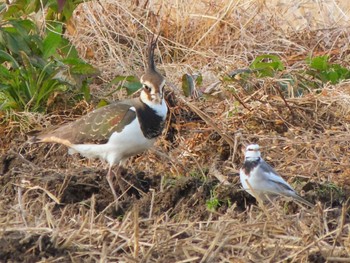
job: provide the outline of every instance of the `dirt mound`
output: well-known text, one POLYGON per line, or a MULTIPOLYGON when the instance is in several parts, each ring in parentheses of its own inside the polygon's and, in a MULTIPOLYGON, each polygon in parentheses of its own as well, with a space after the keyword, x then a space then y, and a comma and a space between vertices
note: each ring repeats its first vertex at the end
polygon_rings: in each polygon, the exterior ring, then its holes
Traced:
POLYGON ((68 251, 60 248, 57 248, 55 244, 53 244, 50 236, 46 234, 41 235, 35 234, 28 234, 28 232, 16 231, 11 231, 3 234, 0 239, 0 257, 2 262, 37 262, 43 260, 48 260, 59 259, 55 262, 64 262, 64 258, 68 258, 68 251))

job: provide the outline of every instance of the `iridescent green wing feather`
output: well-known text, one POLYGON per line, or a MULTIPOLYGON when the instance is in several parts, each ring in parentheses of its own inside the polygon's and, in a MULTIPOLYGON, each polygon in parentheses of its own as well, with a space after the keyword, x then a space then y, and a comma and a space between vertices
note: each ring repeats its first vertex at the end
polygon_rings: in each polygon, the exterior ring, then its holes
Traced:
POLYGON ((111 104, 93 111, 77 120, 59 127, 51 132, 37 136, 37 139, 42 140, 46 138, 57 138, 66 140, 73 144, 84 143, 105 143, 114 131, 120 132, 128 124, 135 120, 136 114, 134 110, 129 108, 133 106, 132 101, 126 101, 113 104, 111 104))

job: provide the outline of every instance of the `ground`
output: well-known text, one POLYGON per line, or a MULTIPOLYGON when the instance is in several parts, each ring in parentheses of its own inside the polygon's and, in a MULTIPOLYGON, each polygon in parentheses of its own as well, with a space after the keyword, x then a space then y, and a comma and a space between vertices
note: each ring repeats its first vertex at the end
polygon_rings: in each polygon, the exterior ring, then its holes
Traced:
MULTIPOLYGON (((28 132, 73 120, 95 107, 97 100, 110 92, 98 88, 104 79, 124 72, 142 70, 143 41, 139 40, 141 27, 125 29, 134 41, 131 46, 117 41, 114 34, 112 39, 104 39, 110 33, 93 14, 109 19, 118 13, 124 20, 128 13, 142 21, 144 11, 125 5, 129 12, 121 12, 121 6, 101 2, 87 3, 78 11, 88 15, 76 14, 76 33, 68 36, 78 46, 83 57, 93 60, 101 70, 101 78, 92 84, 93 100, 70 107, 60 104, 46 115, 22 112, 8 116, 9 122, 2 121, 0 128, 1 147, 0 158, 0 262, 327 262, 345 261, 350 259, 350 218, 349 211, 350 189, 350 138, 349 134, 350 108, 350 85, 347 81, 334 85, 325 84, 322 89, 306 89, 302 95, 295 95, 291 87, 287 90, 279 89, 279 81, 289 74, 301 74, 306 51, 333 55, 332 59, 349 66, 348 53, 343 47, 348 41, 349 32, 343 27, 321 30, 306 29, 289 33, 284 42, 280 38, 290 26, 289 19, 278 24, 281 14, 265 4, 260 5, 261 16, 256 17, 253 4, 242 13, 227 5, 227 10, 211 4, 205 20, 219 13, 218 21, 230 21, 217 26, 221 41, 211 35, 211 24, 204 24, 196 15, 204 2, 196 2, 195 9, 186 19, 174 19, 165 12, 161 21, 162 31, 159 46, 162 62, 157 60, 158 69, 167 77, 166 95, 169 111, 165 130, 152 150, 131 158, 122 170, 122 180, 114 181, 116 191, 121 197, 117 208, 106 179, 107 167, 105 163, 68 154, 65 146, 27 143, 28 132), (264 158, 306 199, 316 205, 310 208, 282 198, 263 205, 241 189, 238 173, 244 158, 243 150, 248 143, 259 143, 264 158), (282 54, 287 69, 280 75, 265 79, 250 75, 247 83, 238 78, 227 81, 227 73, 240 68, 246 68, 254 56, 267 50, 272 53, 282 54), (198 85, 196 94, 186 97, 181 89, 183 72, 195 75, 196 70, 203 74, 203 83, 198 85), (185 23, 180 35, 172 35, 175 21, 185 23), (239 32, 230 24, 247 19, 239 32), (98 7, 108 10, 110 15, 105 17, 98 12, 98 7), (130 58, 129 48, 141 55, 130 58), (101 27, 102 37, 92 30, 101 27), (91 16, 96 20, 88 26, 91 16), (90 59, 84 52, 96 56, 90 59), (272 9, 275 16, 269 15, 272 9)), ((122 24, 118 19, 114 31, 121 30, 122 24)), ((113 94, 113 99, 125 96, 122 92, 113 94)), ((150 16, 163 16, 155 11, 150 16)))
MULTIPOLYGON (((350 218, 345 205, 350 196, 348 180, 341 187, 336 181, 312 180, 301 177, 290 181, 305 198, 316 204, 315 208, 303 207, 289 200, 283 200, 271 206, 259 206, 255 199, 240 189, 237 172, 227 163, 237 163, 237 168, 242 161, 242 152, 235 162, 227 144, 215 131, 210 131, 201 144, 201 149, 193 150, 215 160, 215 168, 201 163, 203 169, 181 166, 178 145, 170 145, 173 150, 158 146, 163 153, 152 151, 133 158, 122 172, 124 181, 114 183, 118 192, 122 197, 117 209, 113 203, 113 198, 106 180, 106 165, 97 161, 88 161, 78 156, 70 156, 64 147, 56 145, 28 145, 24 136, 10 137, 5 141, 8 150, 1 158, 1 174, 0 181, 2 188, 1 217, 7 228, 0 239, 0 258, 6 261, 25 262, 45 260, 59 262, 90 260, 94 261, 105 256, 107 261, 128 261, 130 254, 142 261, 172 262, 191 259, 196 262, 205 257, 208 263, 220 261, 219 255, 229 260, 236 260, 248 257, 255 262, 272 258, 289 258, 295 247, 299 248, 296 258, 311 262, 324 262, 331 251, 338 257, 346 256, 348 251, 342 248, 346 243, 350 218), (182 171, 177 174, 165 171, 174 169, 172 162, 179 165, 174 168, 182 171), (308 250, 304 249, 303 244, 308 244, 308 250), (172 151, 179 159, 174 159, 172 151), (324 246, 319 249, 318 242, 324 246), (124 193, 119 190, 126 189, 124 193)), ((208 128, 207 124, 194 114, 182 109, 174 115, 171 126, 178 127, 190 123, 198 128, 208 128)), ((337 171, 335 165, 325 165, 323 169, 333 170, 334 175, 345 175, 346 171, 341 164, 337 171)), ((180 130, 170 129, 163 137, 171 140, 180 130)), ((181 135, 181 139, 192 140, 193 136, 186 131, 181 135)))

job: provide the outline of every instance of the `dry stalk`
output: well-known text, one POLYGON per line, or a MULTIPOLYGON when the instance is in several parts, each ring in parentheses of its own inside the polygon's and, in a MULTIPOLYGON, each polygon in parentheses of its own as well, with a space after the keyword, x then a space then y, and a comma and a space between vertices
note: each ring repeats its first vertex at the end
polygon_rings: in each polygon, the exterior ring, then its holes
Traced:
POLYGON ((199 116, 219 134, 234 150, 235 146, 235 145, 233 140, 221 130, 213 120, 201 110, 192 103, 186 101, 185 99, 181 98, 180 98, 183 103, 187 106, 199 116))

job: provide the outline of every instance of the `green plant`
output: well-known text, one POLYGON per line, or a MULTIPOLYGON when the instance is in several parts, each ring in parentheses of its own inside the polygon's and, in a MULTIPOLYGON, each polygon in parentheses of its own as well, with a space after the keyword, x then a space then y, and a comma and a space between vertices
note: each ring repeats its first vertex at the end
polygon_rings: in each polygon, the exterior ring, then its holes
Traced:
POLYGON ((47 0, 43 1, 35 0, 14 0, 11 4, 1 3, 0 6, 1 18, 6 20, 9 19, 17 19, 36 13, 43 11, 40 9, 44 8, 46 16, 44 20, 52 20, 56 21, 67 22, 71 17, 75 8, 81 3, 85 0, 69 0, 71 1, 63 0, 47 0))
POLYGON ((206 201, 206 206, 209 211, 216 211, 216 210, 220 205, 220 201, 217 197, 214 191, 212 189, 210 192, 210 199, 206 201))
POLYGON ((118 90, 122 88, 124 88, 127 92, 128 95, 130 95, 139 90, 142 86, 142 85, 138 79, 134 76, 117 76, 109 83, 108 87, 115 84, 118 84, 118 87, 112 93, 108 94, 111 95, 118 90))
MULTIPOLYGON (((230 82, 234 81, 244 88, 244 90, 248 92, 252 92, 256 91, 256 82, 252 77, 260 78, 271 77, 275 77, 276 73, 284 70, 285 68, 284 64, 278 56, 274 55, 264 54, 266 55, 261 55, 256 57, 249 67, 244 69, 237 69, 231 72, 226 76, 222 78, 222 82, 225 83, 228 89, 237 100, 242 104, 242 102, 237 94, 235 85, 231 85, 230 82)), ((278 82, 282 83, 281 81, 278 82)))
POLYGON ((201 85, 203 81, 203 78, 201 74, 197 75, 199 76, 195 76, 185 73, 182 77, 182 89, 185 96, 188 97, 193 96, 195 93, 196 87, 201 85))
POLYGON ((258 74, 258 77, 272 77, 274 76, 276 71, 281 71, 285 69, 284 65, 278 56, 274 55, 260 55, 255 58, 255 60, 251 63, 250 68, 252 70, 258 74))
POLYGON ((190 171, 189 172, 189 176, 191 176, 191 177, 199 179, 202 182, 207 182, 208 179, 207 176, 206 176, 209 170, 207 167, 202 167, 199 169, 194 169, 190 171))
POLYGON ((334 183, 330 182, 328 182, 321 185, 317 188, 318 195, 329 195, 327 196, 333 195, 338 197, 343 197, 345 194, 343 188, 339 186, 334 183))
MULTIPOLYGON (((336 84, 345 79, 350 79, 350 70, 340 65, 341 64, 329 63, 329 56, 318 56, 320 57, 309 58, 306 60, 308 67, 306 70, 302 70, 286 73, 279 73, 274 83, 283 96, 301 96, 306 92, 317 89, 321 89, 325 83, 336 84)), ((257 82, 252 81, 252 75, 258 78, 271 77, 275 77, 277 72, 283 71, 285 67, 283 63, 279 57, 275 55, 269 55, 261 55, 256 57, 248 69, 238 69, 228 74, 228 77, 223 78, 222 81, 229 91, 239 100, 239 98, 235 93, 235 86, 230 85, 230 82, 234 81, 239 83, 247 92, 254 92, 256 89, 257 82)))
POLYGON ((312 58, 307 58, 307 62, 310 68, 305 73, 321 81, 323 82, 321 83, 326 83, 330 82, 332 84, 336 84, 343 80, 348 79, 350 79, 350 70, 338 64, 334 64, 329 62, 329 58, 326 54, 325 56, 320 56, 312 58))
MULTIPOLYGON (((47 21, 43 23, 44 27, 40 29, 36 22, 29 19, 23 19, 20 14, 24 17, 26 13, 38 11, 40 5, 39 1, 33 1, 17 0, 6 9, 3 8, 3 3, 0 7, 1 12, 0 16, 2 20, 0 24, 0 110, 14 110, 45 111, 47 106, 52 100, 51 98, 57 93, 70 90, 77 94, 79 93, 84 95, 85 99, 89 100, 90 94, 88 87, 88 77, 99 72, 90 65, 79 58, 76 50, 63 35, 64 25, 58 21, 47 21)), ((48 1, 46 8, 51 9, 47 6, 53 5, 57 1, 48 1)), ((65 17, 69 17, 67 12, 65 17)))

